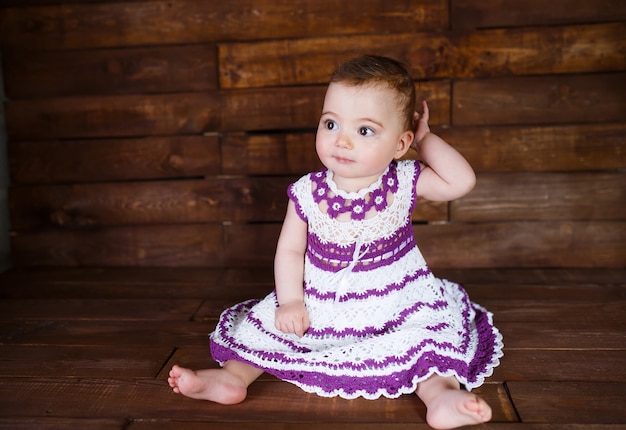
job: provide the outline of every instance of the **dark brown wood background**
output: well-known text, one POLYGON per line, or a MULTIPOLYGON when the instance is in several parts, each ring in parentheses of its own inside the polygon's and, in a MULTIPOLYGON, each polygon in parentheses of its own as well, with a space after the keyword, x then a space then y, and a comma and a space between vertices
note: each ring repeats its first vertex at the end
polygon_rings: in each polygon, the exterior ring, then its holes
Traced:
POLYGON ((11 182, 9 193, 13 263, 18 266, 122 266, 229 267, 270 265, 286 204, 286 185, 319 165, 314 150, 314 134, 328 76, 339 61, 362 52, 392 55, 413 65, 418 93, 431 104, 431 126, 467 157, 478 173, 478 187, 464 199, 448 204, 421 203, 414 216, 416 237, 430 265, 437 268, 548 267, 620 268, 626 265, 626 2, 619 0, 405 0, 401 1, 271 0, 195 1, 0 0, 0 40, 7 100, 5 105, 11 182))

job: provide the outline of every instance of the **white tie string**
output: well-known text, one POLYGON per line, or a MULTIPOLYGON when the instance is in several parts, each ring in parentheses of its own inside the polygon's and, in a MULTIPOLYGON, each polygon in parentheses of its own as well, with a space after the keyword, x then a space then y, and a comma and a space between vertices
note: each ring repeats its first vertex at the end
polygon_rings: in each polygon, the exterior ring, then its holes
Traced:
POLYGON ((343 294, 350 285, 349 281, 346 277, 354 268, 360 259, 363 258, 368 251, 368 245, 361 251, 362 246, 363 248, 363 242, 361 238, 358 238, 356 242, 351 261, 347 266, 340 270, 335 274, 335 282, 337 285, 337 289, 335 297, 335 302, 339 301, 339 300, 343 294))

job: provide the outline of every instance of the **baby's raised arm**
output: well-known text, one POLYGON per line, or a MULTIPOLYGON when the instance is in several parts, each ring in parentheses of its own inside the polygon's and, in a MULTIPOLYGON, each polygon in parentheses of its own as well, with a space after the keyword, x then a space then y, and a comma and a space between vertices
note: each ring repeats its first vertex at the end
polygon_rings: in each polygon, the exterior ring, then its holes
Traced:
POLYGON ((278 242, 274 264, 276 295, 279 306, 276 312, 275 324, 277 329, 287 333, 294 333, 301 338, 310 325, 308 313, 304 303, 304 258, 307 242, 307 225, 299 216, 296 211, 295 204, 290 200, 278 242))
POLYGON ((464 157, 440 137, 430 132, 428 125, 429 113, 427 103, 423 100, 423 115, 415 114, 416 126, 415 140, 411 146, 418 152, 421 160, 425 163, 416 186, 417 195, 431 201, 450 201, 461 197, 470 192, 475 185, 476 178, 473 170, 464 157))

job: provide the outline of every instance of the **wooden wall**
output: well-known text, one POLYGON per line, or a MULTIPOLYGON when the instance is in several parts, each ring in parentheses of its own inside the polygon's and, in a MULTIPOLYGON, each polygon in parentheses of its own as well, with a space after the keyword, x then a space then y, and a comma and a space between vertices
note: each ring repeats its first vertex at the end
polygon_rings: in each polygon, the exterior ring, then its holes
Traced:
MULTIPOLYGON (((4 120, 4 106, 0 104, 0 273, 7 269, 10 265, 10 251, 9 228, 9 219, 7 198, 7 194, 9 179, 6 151, 6 132, 4 120)), ((0 89, 0 98, 4 100, 3 85, 0 89)), ((2 82, 0 70, 0 83, 2 82)))
POLYGON ((469 196, 450 204, 421 203, 414 217, 418 242, 432 267, 626 267, 626 2, 619 0, 405 0, 399 1, 357 0, 108 1, 0 0, 0 39, 7 99, 6 108, 11 182, 9 195, 13 260, 19 266, 219 266, 270 265, 286 203, 286 185, 319 165, 314 152, 314 134, 328 77, 338 61, 359 53, 384 53, 412 63, 420 95, 430 103, 433 128, 468 157, 478 173, 478 186, 469 196))

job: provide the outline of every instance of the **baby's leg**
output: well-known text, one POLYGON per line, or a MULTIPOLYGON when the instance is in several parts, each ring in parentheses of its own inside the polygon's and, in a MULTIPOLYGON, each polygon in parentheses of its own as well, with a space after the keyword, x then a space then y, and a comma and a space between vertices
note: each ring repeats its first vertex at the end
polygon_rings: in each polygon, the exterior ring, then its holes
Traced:
POLYGON ((174 365, 169 373, 168 383, 175 393, 179 393, 191 398, 207 400, 223 404, 234 404, 242 402, 247 396, 247 387, 261 375, 263 371, 245 363, 234 361, 227 361, 222 369, 205 369, 196 371, 174 365))
POLYGON ((491 420, 491 408, 483 399, 460 388, 458 381, 452 377, 445 377, 434 375, 427 380, 419 384, 416 393, 425 404, 427 408, 427 421, 430 426, 436 429, 450 429, 458 427, 483 423, 491 420))

